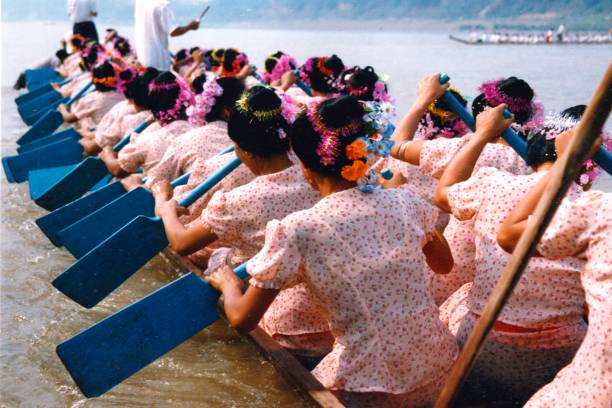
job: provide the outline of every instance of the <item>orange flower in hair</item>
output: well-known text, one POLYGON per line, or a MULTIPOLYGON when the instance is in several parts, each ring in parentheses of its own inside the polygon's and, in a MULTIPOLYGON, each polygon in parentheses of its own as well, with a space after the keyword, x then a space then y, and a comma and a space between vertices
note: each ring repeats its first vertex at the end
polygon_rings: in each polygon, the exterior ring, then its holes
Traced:
POLYGON ((324 65, 327 60, 327 57, 323 57, 319 59, 317 63, 317 67, 322 74, 327 77, 334 77, 334 72, 330 69, 328 68, 324 65))
POLYGON ((363 161, 359 160, 355 160, 352 165, 343 167, 341 172, 341 176, 348 181, 357 181, 366 175, 367 171, 367 165, 363 161))
POLYGON ((357 160, 363 158, 369 154, 367 147, 368 147, 364 140, 358 139, 346 147, 346 155, 349 160, 357 160))

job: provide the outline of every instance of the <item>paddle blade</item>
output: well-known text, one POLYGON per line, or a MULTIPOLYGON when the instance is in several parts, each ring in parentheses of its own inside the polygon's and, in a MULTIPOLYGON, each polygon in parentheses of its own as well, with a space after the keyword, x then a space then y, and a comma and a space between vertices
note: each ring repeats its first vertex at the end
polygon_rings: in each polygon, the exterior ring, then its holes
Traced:
POLYGON ((38 205, 48 210, 52 211, 81 197, 104 178, 108 173, 105 164, 98 157, 88 157, 80 163, 63 177, 39 195, 35 200, 38 205))
POLYGON ((30 199, 35 200, 39 197, 53 185, 73 169, 76 165, 72 165, 36 170, 30 171, 28 178, 29 185, 30 199))
POLYGON ((154 208, 155 202, 151 193, 143 187, 139 187, 118 198, 107 205, 102 207, 59 232, 60 239, 66 249, 77 259, 82 257, 114 234, 135 218, 139 216, 154 216, 154 208))
POLYGON ((34 100, 41 96, 50 92, 54 91, 50 84, 45 84, 15 98, 15 103, 19 106, 34 100))
POLYGON ((61 246, 62 242, 59 235, 59 232, 82 219, 107 204, 127 193, 120 182, 115 182, 96 191, 70 203, 36 220, 36 224, 55 246, 61 246))
POLYGON ((36 98, 28 102, 23 104, 18 107, 18 112, 21 118, 24 120, 27 118, 36 114, 42 110, 46 109, 48 110, 51 105, 63 98, 62 95, 55 91, 51 91, 36 98))
POLYGON ((63 124, 63 118, 61 114, 55 110, 46 113, 39 119, 34 124, 21 138, 17 140, 17 144, 22 145, 32 142, 43 137, 51 134, 63 124))
POLYGON ((5 157, 2 160, 3 167, 8 181, 20 183, 28 180, 28 173, 33 170, 63 166, 81 162, 83 149, 81 145, 73 140, 69 139, 67 140, 58 142, 21 154, 13 156, 5 157))
POLYGON ((95 397, 100 396, 219 319, 216 303, 219 293, 191 272, 129 306, 128 306, 59 345, 56 350, 58 355, 77 385, 86 397, 95 397))
POLYGON ((40 68, 38 69, 28 69, 24 72, 27 86, 28 90, 33 90, 45 84, 53 82, 59 82, 63 80, 63 79, 54 69, 50 68, 40 68))
POLYGON ((142 267, 168 245, 163 225, 160 219, 139 216, 127 225, 77 261, 53 281, 53 285, 63 293, 84 307, 91 308, 102 300, 142 267))
POLYGON ((41 138, 36 140, 32 142, 18 147, 16 151, 20 154, 26 153, 26 152, 44 147, 57 142, 68 140, 73 140, 77 142, 81 139, 81 135, 72 128, 66 129, 41 138))

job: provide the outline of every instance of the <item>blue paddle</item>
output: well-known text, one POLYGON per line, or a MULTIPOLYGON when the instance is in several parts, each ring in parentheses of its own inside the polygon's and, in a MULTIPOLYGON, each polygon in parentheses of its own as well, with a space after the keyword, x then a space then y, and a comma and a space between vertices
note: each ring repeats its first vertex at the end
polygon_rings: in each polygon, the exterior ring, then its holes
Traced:
POLYGON ((76 164, 73 165, 54 167, 50 169, 45 169, 45 177, 37 177, 36 174, 42 170, 36 170, 30 171, 28 178, 29 180, 29 188, 30 198, 33 200, 49 188, 49 187, 62 178, 74 168, 76 164))
MULTIPOLYGON (((36 203, 44 208, 52 211, 79 198, 106 177, 110 175, 105 164, 99 157, 86 157, 83 161, 78 160, 79 164, 62 179, 58 181, 36 199, 36 203)), ((146 129, 151 122, 145 121, 137 127, 113 147, 114 151, 119 152, 124 146, 128 144, 133 133, 139 133, 146 129)), ((82 149, 82 146, 78 142, 70 141, 66 143, 70 143, 74 144, 82 149)), ((37 177, 44 177, 44 171, 37 172, 37 177)), ((60 155, 64 152, 60 151, 54 155, 60 155)), ((53 149, 53 145, 49 147, 53 149)))
POLYGON ((11 183, 15 182, 20 183, 28 180, 29 172, 33 170, 63 166, 81 162, 83 147, 72 139, 68 138, 21 154, 2 158, 2 163, 7 180, 11 183))
MULTIPOLYGON (((143 187, 139 187, 113 201, 67 226, 62 230, 58 232, 58 237, 68 252, 78 259, 85 255, 119 230, 136 217, 141 216, 154 217, 154 198, 150 191, 143 187)), ((173 188, 186 183, 182 176, 170 183, 173 188)), ((233 146, 218 154, 222 155, 230 151, 233 146)))
POLYGON ((63 104, 69 101, 69 98, 63 98, 62 98, 51 103, 51 104, 33 112, 30 115, 23 118, 24 123, 31 127, 34 124, 47 113, 56 109, 61 104, 63 104))
POLYGON ((292 72, 298 78, 295 83, 298 87, 304 91, 308 96, 312 96, 312 92, 311 88, 300 79, 299 71, 300 70, 296 69, 292 72))
MULTIPOLYGON (((96 305, 161 251, 168 245, 162 220, 158 217, 139 216, 77 261, 53 281, 53 285, 63 293, 84 307, 90 308, 96 305)), ((238 158, 234 158, 231 162, 216 172, 192 191, 187 197, 179 202, 181 206, 188 207, 242 163, 238 158)))
POLYGON ((18 106, 17 110, 23 121, 30 120, 29 118, 43 110, 50 110, 50 105, 65 98, 61 94, 53 90, 53 91, 42 95, 37 98, 18 106))
MULTIPOLYGON (((64 123, 62 115, 56 110, 53 110, 46 113, 17 141, 17 144, 22 145, 26 144, 52 133, 64 123)), ((83 96, 94 83, 90 80, 75 96, 66 102, 67 107, 71 106, 74 102, 83 96)))
POLYGON ((17 153, 22 154, 28 152, 32 150, 39 149, 46 146, 60 141, 69 140, 73 140, 77 142, 81 139, 81 134, 77 132, 74 128, 67 128, 27 144, 17 147, 17 153))
MULTIPOLYGON (((50 83, 49 84, 45 84, 38 87, 16 98, 15 99, 15 103, 19 106, 25 103, 27 103, 43 95, 48 93, 53 92, 57 93, 50 83)), ((73 80, 70 78, 58 83, 59 86, 63 86, 73 80)))
MULTIPOLYGON (((121 196, 76 220, 57 233, 62 246, 77 259, 82 257, 110 237, 135 218, 139 216, 153 217, 155 204, 153 196, 149 190, 144 187, 137 188, 121 196)), ((172 181, 171 186, 174 188, 187 183, 191 173, 187 173, 172 181)))
MULTIPOLYGON (((470 129, 475 130, 475 120, 470 112, 460 104, 456 97, 449 92, 446 92, 442 98, 451 108, 455 113, 470 129)), ((509 128, 502 133, 502 138, 523 158, 525 158, 527 153, 527 142, 523 139, 513 130, 509 128)), ((599 166, 609 174, 612 174, 612 154, 602 147, 594 155, 593 159, 599 166)), ((506 118, 510 117, 511 113, 507 110, 503 113, 506 118)), ((446 83, 442 81, 442 74, 440 78, 441 83, 446 83)))
MULTIPOLYGON (((219 293, 206 282, 192 272, 181 277, 134 303, 124 308, 57 346, 56 352, 80 390, 88 398, 100 396, 221 318, 217 306, 219 293)), ((240 279, 245 279, 247 275, 245 263, 234 270, 240 279)))
POLYGON ((61 81, 65 79, 59 75, 54 69, 50 68, 42 68, 40 69, 27 69, 24 73, 28 90, 33 90, 45 84, 61 81))

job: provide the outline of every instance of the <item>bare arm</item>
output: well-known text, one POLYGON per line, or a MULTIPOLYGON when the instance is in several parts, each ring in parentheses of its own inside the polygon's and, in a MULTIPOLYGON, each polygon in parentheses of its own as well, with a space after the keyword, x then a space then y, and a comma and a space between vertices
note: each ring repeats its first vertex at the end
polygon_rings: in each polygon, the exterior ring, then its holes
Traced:
POLYGON ((450 272, 454 264, 454 260, 448 243, 443 235, 438 231, 434 229, 433 237, 423 248, 427 263, 434 272, 438 274, 446 274, 450 272))
POLYGON ((279 292, 279 290, 273 289, 265 289, 249 286, 244 295, 241 290, 242 283, 229 267, 226 266, 217 270, 210 276, 204 279, 224 295, 224 310, 232 327, 243 333, 248 333, 257 327, 257 325, 279 292))
POLYGON ((188 25, 178 27, 171 32, 170 35, 172 37, 177 37, 182 35, 192 30, 196 30, 199 29, 200 23, 196 20, 194 20, 187 24, 188 25))
POLYGON ((194 221, 188 226, 183 225, 179 218, 181 212, 186 210, 179 206, 175 200, 171 200, 168 193, 172 189, 167 182, 155 184, 152 190, 155 198, 155 213, 162 219, 167 238, 171 248, 181 255, 189 255, 199 250, 217 240, 217 237, 209 227, 199 220, 194 221))
POLYGON ((435 194, 435 202, 438 207, 449 214, 451 211, 448 200, 448 191, 451 186, 469 179, 474 169, 476 163, 486 144, 498 138, 503 131, 512 123, 513 117, 509 119, 504 119, 503 110, 507 107, 503 104, 495 108, 490 109, 480 114, 477 119, 477 131, 470 140, 453 159, 442 175, 435 194))
POLYGON ((120 166, 118 158, 116 153, 111 146, 106 146, 102 151, 99 156, 106 166, 107 170, 115 177, 123 177, 129 174, 120 166))

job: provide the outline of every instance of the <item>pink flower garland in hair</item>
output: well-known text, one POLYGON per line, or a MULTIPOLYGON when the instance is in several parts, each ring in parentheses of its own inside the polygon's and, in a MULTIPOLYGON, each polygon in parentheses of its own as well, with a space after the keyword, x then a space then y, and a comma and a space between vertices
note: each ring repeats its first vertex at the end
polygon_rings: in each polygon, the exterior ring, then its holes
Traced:
POLYGON ((160 84, 153 82, 149 85, 149 93, 159 90, 167 90, 179 87, 179 93, 176 99, 175 105, 170 109, 164 112, 158 112, 158 118, 162 127, 166 126, 179 118, 183 110, 189 108, 194 102, 195 96, 189 85, 187 83, 183 78, 175 76, 175 82, 168 84, 160 84))
POLYGON ((138 73, 136 69, 130 66, 126 67, 128 68, 123 68, 119 73, 117 76, 118 81, 117 84, 117 89, 121 94, 125 94, 128 85, 132 83, 137 77, 138 73), (120 74, 126 71, 130 72, 130 79, 126 80, 122 79, 121 78, 120 74))
MULTIPOLYGON (((283 55, 278 61, 271 73, 268 75, 269 79, 269 83, 273 81, 280 80, 281 78, 286 72, 294 70, 298 65, 295 59, 288 55, 283 55)), ((266 80, 266 76, 264 76, 264 80, 266 80)))
POLYGON ((189 118, 190 123, 196 126, 204 126, 206 123, 206 117, 212 110, 216 103, 216 99, 223 94, 223 89, 217 82, 216 78, 210 76, 204 84, 202 93, 195 96, 194 104, 188 108, 186 112, 189 118))
POLYGON ((313 64, 316 58, 317 57, 310 57, 302 66, 299 70, 299 74, 300 78, 306 85, 311 86, 310 79, 309 75, 308 74, 313 71, 313 64))
POLYGON ((286 120, 288 124, 292 124, 295 120, 300 110, 296 104, 291 96, 285 93, 279 95, 281 99, 281 113, 284 119, 286 120))
POLYGON ((457 118, 449 119, 446 123, 452 123, 452 127, 446 127, 438 128, 434 123, 431 117, 431 113, 427 112, 425 115, 425 124, 419 122, 418 132, 422 139, 427 140, 431 140, 442 137, 447 139, 461 137, 468 133, 469 130, 462 120, 457 118))

